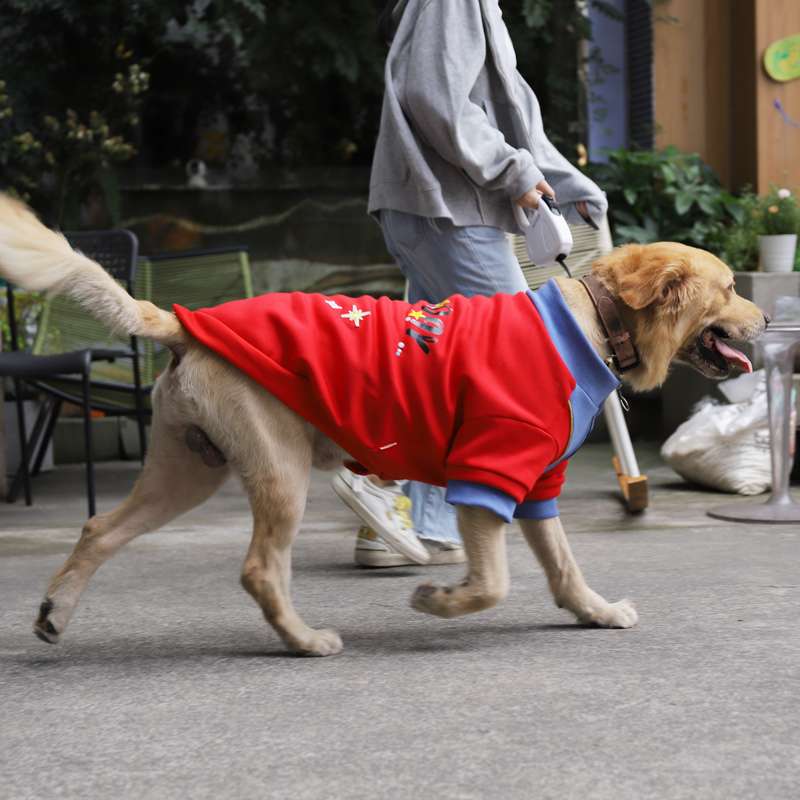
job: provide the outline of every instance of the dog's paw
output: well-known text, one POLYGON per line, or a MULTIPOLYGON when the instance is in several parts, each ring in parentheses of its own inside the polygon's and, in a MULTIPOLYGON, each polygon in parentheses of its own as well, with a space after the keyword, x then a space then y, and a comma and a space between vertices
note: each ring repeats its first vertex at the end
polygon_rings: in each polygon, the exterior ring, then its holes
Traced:
POLYGON ((53 644, 58 643, 60 636, 60 631, 58 631, 50 618, 54 607, 53 601, 49 598, 45 598, 40 606, 38 615, 33 627, 33 631, 38 638, 48 643, 53 644))
POLYGON ((423 584, 417 587, 411 598, 410 603, 413 609, 443 618, 450 619, 484 610, 495 605, 505 596, 504 592, 493 592, 485 590, 477 590, 465 582, 455 586, 440 586, 432 584, 423 584))
POLYGON ((343 644, 339 635, 336 631, 329 629, 322 629, 320 630, 311 630, 308 635, 299 640, 293 641, 290 645, 292 651, 300 655, 312 657, 318 657, 335 655, 341 652, 343 648, 343 644))
POLYGON ((451 599, 452 589, 428 583, 419 585, 413 593, 410 600, 411 607, 417 611, 443 617, 450 616, 449 600, 451 599))
POLYGON ((615 603, 607 603, 602 607, 587 614, 578 615, 582 622, 600 627, 611 628, 630 628, 636 625, 638 620, 638 615, 633 602, 628 599, 624 599, 615 603))

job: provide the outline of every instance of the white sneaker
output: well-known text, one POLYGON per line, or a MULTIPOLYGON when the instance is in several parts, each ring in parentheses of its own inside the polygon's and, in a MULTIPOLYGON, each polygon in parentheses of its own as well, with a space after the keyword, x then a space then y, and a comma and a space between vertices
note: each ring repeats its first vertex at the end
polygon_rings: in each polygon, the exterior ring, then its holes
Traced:
POLYGON ((414 529, 409 513, 412 502, 402 494, 377 486, 369 480, 346 469, 341 469, 333 478, 332 487, 345 504, 352 510, 391 548, 417 564, 426 564, 430 559, 429 552, 420 541, 414 529))
MULTIPOLYGON (((361 526, 358 533, 354 553, 355 562, 360 566, 374 568, 382 568, 415 565, 412 561, 390 547, 372 530, 367 526, 361 526)), ((430 560, 427 566, 464 563, 466 559, 464 548, 460 545, 452 543, 446 543, 430 540, 421 540, 430 554, 430 560)))

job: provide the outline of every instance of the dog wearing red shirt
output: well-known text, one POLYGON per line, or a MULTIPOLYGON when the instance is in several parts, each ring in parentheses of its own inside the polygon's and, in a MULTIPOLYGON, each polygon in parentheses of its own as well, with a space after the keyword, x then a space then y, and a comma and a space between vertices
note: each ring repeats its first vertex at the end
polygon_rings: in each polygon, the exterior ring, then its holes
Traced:
POLYGON ((636 391, 661 385, 673 361, 681 361, 716 379, 750 363, 724 340, 754 340, 768 322, 757 306, 735 295, 733 272, 710 253, 675 243, 624 246, 593 264, 593 272, 638 353, 640 361, 618 377, 611 351, 619 336, 608 337, 590 293, 577 280, 559 279, 533 295, 457 298, 438 304, 300 294, 272 295, 194 312, 178 307, 172 313, 131 297, 97 264, 73 250, 61 235, 46 229, 22 203, 0 195, 0 276, 23 288, 68 295, 117 333, 151 338, 172 350, 173 360, 154 388, 151 443, 144 469, 129 497, 116 510, 89 519, 72 554, 51 580, 33 628, 48 643, 59 641, 94 571, 126 543, 204 502, 234 470, 246 486, 254 516, 254 530, 241 581, 291 651, 317 656, 337 654, 343 646, 336 631, 310 629, 295 610, 289 596, 291 544, 302 522, 311 467, 334 468, 343 463, 390 478, 412 478, 447 486, 448 499, 457 505, 459 526, 469 562, 466 580, 454 586, 421 585, 411 598, 414 609, 447 618, 487 609, 507 596, 509 581, 504 537, 507 522, 514 516, 545 572, 556 603, 589 625, 628 628, 638 621, 630 601, 609 602, 588 587, 571 553, 555 506, 569 455, 581 444, 603 399, 622 379, 636 391))

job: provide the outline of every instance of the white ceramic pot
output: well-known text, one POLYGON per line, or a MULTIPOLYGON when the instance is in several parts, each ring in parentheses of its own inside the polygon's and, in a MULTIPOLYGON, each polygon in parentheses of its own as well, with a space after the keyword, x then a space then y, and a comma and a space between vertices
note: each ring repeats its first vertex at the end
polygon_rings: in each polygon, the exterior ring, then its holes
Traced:
POLYGON ((784 234, 782 235, 768 235, 759 237, 759 259, 760 269, 764 272, 791 272, 794 267, 795 254, 797 245, 797 234, 784 234))

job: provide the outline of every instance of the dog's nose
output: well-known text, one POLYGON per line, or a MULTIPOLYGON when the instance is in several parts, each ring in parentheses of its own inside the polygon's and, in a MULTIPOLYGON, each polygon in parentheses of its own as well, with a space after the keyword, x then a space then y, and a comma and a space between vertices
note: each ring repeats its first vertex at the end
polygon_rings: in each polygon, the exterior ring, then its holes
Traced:
POLYGON ((763 317, 765 322, 765 325, 769 325, 771 321, 771 319, 770 315, 765 312, 762 312, 763 317))

